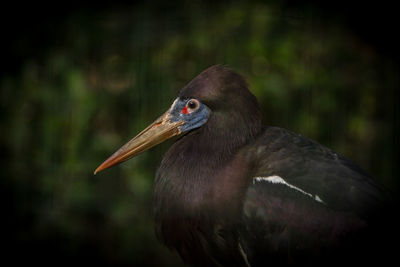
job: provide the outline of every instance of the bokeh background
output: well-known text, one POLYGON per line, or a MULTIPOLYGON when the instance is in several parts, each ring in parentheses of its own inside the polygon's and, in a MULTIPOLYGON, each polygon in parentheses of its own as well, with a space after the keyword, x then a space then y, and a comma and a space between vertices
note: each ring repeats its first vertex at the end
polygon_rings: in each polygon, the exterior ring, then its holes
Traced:
POLYGON ((1 178, 0 183, 1 207, 2 257, 15 263, 26 262, 57 266, 81 263, 120 266, 182 266, 178 257, 159 244, 154 236, 151 212, 151 190, 154 173, 161 158, 172 141, 160 145, 122 165, 93 176, 94 169, 117 149, 167 109, 180 89, 202 70, 217 63, 225 64, 245 76, 261 105, 265 124, 283 127, 314 139, 353 160, 397 195, 399 191, 399 60, 395 9, 384 1, 379 4, 350 4, 344 1, 328 1, 323 4, 309 1, 298 1, 294 4, 287 1, 223 1, 215 3, 200 1, 149 1, 148 3, 122 4, 33 3, 2 7, 1 19, 2 45, 0 117, 1 178))

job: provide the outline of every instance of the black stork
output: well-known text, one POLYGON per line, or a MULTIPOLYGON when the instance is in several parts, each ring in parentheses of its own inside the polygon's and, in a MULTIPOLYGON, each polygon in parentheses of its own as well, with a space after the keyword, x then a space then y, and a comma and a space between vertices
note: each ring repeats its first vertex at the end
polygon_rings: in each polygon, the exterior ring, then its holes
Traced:
POLYGON ((359 262, 364 258, 366 263, 373 258, 378 258, 378 250, 382 251, 383 242, 376 239, 383 231, 379 227, 377 231, 368 231, 384 219, 379 215, 384 205, 386 191, 356 165, 337 153, 309 139, 284 129, 262 126, 259 104, 242 77, 225 66, 217 65, 205 70, 182 89, 170 108, 159 118, 111 156, 96 169, 95 173, 127 160, 173 136, 180 136, 165 155, 157 171, 153 190, 155 227, 157 236, 166 246, 177 251, 185 263, 197 266, 264 266, 275 264, 317 263, 322 261, 324 266, 334 262, 340 263, 359 262))

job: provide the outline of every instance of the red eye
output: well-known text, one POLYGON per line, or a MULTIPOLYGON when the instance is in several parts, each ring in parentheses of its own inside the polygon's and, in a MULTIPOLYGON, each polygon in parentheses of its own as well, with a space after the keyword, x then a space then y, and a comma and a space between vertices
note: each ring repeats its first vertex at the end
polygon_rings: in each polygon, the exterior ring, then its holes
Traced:
POLYGON ((192 99, 188 101, 186 105, 182 110, 182 114, 187 114, 192 112, 198 108, 199 106, 199 104, 198 100, 194 99, 192 99))

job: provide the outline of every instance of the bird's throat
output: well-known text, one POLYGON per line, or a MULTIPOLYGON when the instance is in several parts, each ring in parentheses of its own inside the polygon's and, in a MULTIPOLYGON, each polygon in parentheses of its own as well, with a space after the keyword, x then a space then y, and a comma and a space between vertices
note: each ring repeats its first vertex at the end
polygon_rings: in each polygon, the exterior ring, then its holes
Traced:
MULTIPOLYGON (((206 207, 215 207, 215 202, 222 189, 228 181, 221 179, 223 173, 227 171, 231 172, 229 164, 233 161, 238 161, 238 154, 241 148, 254 140, 257 131, 248 127, 248 125, 243 125, 247 128, 242 129, 240 124, 233 127, 236 123, 227 121, 223 122, 219 121, 218 117, 210 118, 208 123, 202 127, 187 134, 175 142, 165 155, 157 172, 154 188, 154 197, 156 213, 163 210, 176 211, 176 214, 197 214, 206 207), (253 130, 250 134, 242 132, 253 130)), ((240 175, 242 170, 232 170, 240 175)), ((236 193, 238 190, 231 189, 232 194, 236 193)))

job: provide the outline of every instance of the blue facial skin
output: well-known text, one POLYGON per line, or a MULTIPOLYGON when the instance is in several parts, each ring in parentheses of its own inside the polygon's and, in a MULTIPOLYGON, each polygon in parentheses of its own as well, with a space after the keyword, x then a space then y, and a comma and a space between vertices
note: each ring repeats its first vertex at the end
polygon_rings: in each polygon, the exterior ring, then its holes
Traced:
POLYGON ((203 104, 199 101, 199 105, 197 109, 193 110, 193 112, 188 112, 187 114, 183 114, 182 111, 190 99, 183 99, 177 98, 175 103, 172 107, 172 109, 170 112, 170 122, 177 122, 182 121, 185 123, 178 128, 183 133, 190 130, 201 127, 202 125, 206 123, 211 113, 211 111, 207 106, 203 104))

